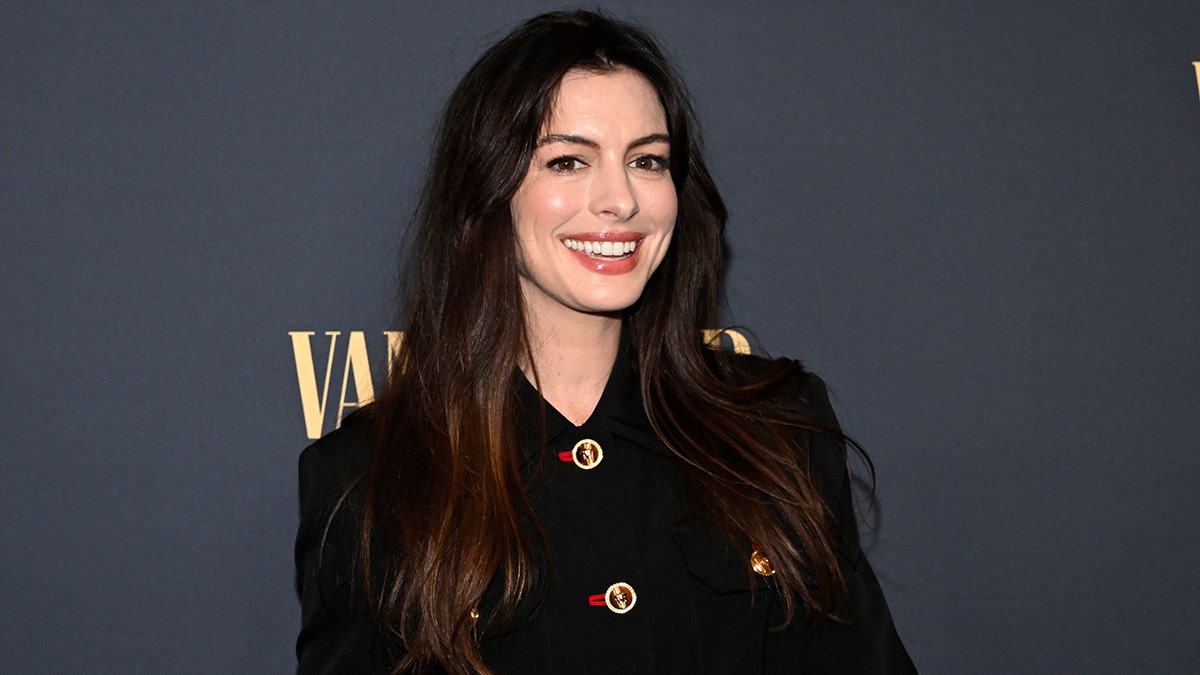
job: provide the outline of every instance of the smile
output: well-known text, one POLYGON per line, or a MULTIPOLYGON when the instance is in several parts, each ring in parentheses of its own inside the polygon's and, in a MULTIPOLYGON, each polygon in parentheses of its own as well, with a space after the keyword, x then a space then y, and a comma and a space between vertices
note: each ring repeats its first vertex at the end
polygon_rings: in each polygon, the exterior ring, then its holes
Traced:
POLYGON ((574 251, 598 258, 611 258, 618 259, 632 254, 636 249, 638 241, 578 241, 570 238, 562 240, 565 246, 574 251))

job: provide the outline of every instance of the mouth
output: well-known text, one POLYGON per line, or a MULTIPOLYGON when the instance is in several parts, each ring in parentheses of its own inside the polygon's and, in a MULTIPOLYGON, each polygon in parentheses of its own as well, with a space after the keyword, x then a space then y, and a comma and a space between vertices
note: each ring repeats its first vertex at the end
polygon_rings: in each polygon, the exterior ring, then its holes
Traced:
POLYGON ((607 261, 614 261, 627 258, 634 253, 641 238, 627 241, 599 240, 587 240, 566 238, 562 240, 565 246, 569 249, 593 259, 607 261))

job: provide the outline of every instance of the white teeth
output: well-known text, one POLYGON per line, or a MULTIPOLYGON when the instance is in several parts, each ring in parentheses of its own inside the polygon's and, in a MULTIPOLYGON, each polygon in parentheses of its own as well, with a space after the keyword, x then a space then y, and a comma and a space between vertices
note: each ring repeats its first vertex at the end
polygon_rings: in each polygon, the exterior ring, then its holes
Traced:
POLYGON ((564 244, 570 249, 592 255, 608 257, 621 257, 629 254, 636 250, 637 241, 620 242, 608 241, 578 241, 571 239, 563 239, 564 244))

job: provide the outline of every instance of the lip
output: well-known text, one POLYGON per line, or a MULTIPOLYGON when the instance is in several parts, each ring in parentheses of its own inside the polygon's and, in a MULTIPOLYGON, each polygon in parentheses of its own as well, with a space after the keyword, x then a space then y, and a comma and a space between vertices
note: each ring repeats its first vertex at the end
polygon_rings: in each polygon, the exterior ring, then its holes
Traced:
MULTIPOLYGON (((563 242, 564 248, 587 270, 594 273, 606 275, 618 275, 628 273, 636 268, 643 247, 639 245, 629 256, 614 260, 606 260, 593 257, 583 252, 567 248, 563 242)), ((640 242, 647 236, 636 232, 624 232, 606 231, 604 232, 586 232, 563 236, 560 240, 571 239, 577 241, 610 241, 615 243, 640 242)))

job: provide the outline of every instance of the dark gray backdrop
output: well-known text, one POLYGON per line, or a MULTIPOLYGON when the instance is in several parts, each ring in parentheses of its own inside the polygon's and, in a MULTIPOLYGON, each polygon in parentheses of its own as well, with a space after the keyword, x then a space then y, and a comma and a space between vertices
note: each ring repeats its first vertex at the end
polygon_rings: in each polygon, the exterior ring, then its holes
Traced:
MULTIPOLYGON (((911 3, 903 8, 852 2, 603 4, 653 27, 683 66, 706 128, 710 161, 732 209, 729 319, 755 329, 770 352, 800 357, 832 384, 843 423, 871 452, 879 471, 879 515, 871 551, 907 645, 924 672, 1190 672, 1200 660, 1198 505, 1200 170, 1200 4, 1181 0, 1131 10, 1134 4, 911 3)), ((481 49, 544 3, 365 3, 40 2, 6 4, 0 20, 0 347, 3 351, 0 474, 0 671, 15 673, 287 673, 298 619, 291 555, 296 509, 295 460, 307 440, 290 331, 313 331, 315 372, 323 384, 329 331, 339 331, 323 428, 333 426, 350 331, 363 331, 374 369, 381 367, 394 255, 441 101, 481 49)))

